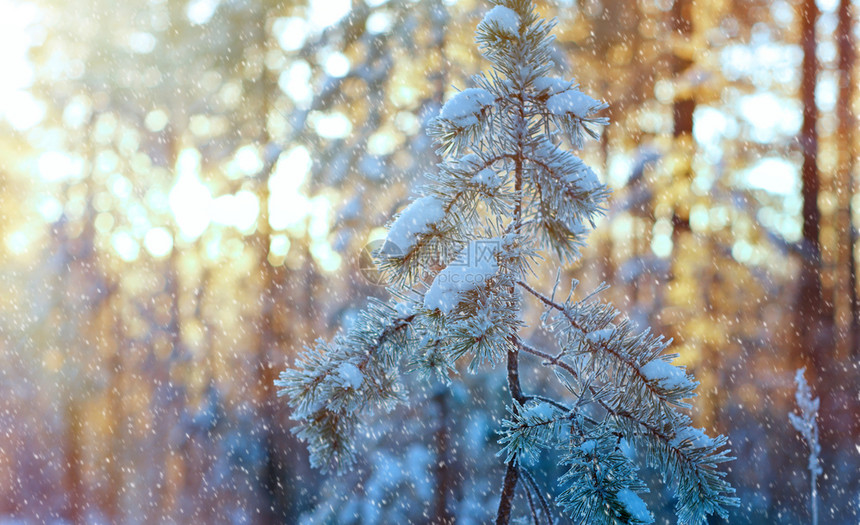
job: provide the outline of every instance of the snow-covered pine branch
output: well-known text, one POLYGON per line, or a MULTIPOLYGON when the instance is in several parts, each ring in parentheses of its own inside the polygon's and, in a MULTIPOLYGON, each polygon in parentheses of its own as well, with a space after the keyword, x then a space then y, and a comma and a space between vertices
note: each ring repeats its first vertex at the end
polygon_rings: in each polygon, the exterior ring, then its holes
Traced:
POLYGON ((354 438, 361 413, 366 409, 387 410, 402 398, 402 388, 398 380, 398 369, 403 357, 398 348, 415 344, 415 316, 404 303, 393 304, 371 299, 370 303, 350 330, 328 342, 321 340, 298 357, 302 366, 283 371, 276 383, 280 394, 289 396, 293 411, 293 417, 302 421, 296 433, 309 445, 312 465, 323 468, 336 467, 342 469, 351 466, 355 453, 354 438))
POLYGON ((573 522, 617 524, 654 522, 640 494, 647 489, 637 474, 636 456, 660 471, 677 495, 676 511, 682 523, 699 524, 710 514, 726 515, 726 507, 738 503, 718 466, 729 459, 725 437, 711 438, 693 426, 686 412, 697 383, 665 353, 670 342, 637 328, 610 305, 596 299, 599 290, 575 301, 572 294, 561 302, 538 291, 528 280, 546 252, 554 253, 564 262, 576 259, 589 228, 604 211, 608 192, 585 162, 570 152, 609 121, 598 113, 608 106, 581 91, 576 82, 552 76, 551 31, 555 22, 537 17, 531 0, 499 0, 478 25, 476 41, 493 69, 473 78, 474 85, 452 96, 428 130, 436 140, 442 161, 417 198, 394 219, 378 256, 391 281, 397 302, 373 302, 350 330, 328 343, 321 341, 299 359, 296 369, 283 372, 279 385, 295 409, 299 435, 307 441, 316 465, 346 467, 353 458, 361 412, 385 410, 404 398, 404 373, 449 379, 462 358, 476 371, 481 364, 505 362, 510 403, 499 441, 506 466, 496 523, 509 523, 517 487, 523 490, 533 518, 547 501, 524 466, 541 450, 549 451, 566 470, 556 502, 573 522), (562 400, 524 391, 519 381, 519 354, 534 354, 570 394, 562 400), (555 334, 554 348, 537 348, 522 337, 524 298, 546 309, 541 322, 555 334))

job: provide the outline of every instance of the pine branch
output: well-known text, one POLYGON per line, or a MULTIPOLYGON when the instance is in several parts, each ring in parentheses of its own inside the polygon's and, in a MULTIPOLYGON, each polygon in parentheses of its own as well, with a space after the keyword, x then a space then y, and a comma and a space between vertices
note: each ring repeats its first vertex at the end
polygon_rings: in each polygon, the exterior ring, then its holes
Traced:
POLYGON ((729 459, 724 436, 713 439, 691 426, 684 412, 697 384, 664 353, 670 342, 647 331, 640 332, 611 305, 593 299, 603 287, 579 301, 558 301, 535 290, 524 279, 542 259, 539 249, 552 249, 563 262, 577 258, 588 229, 604 211, 608 191, 583 161, 564 148, 564 144, 578 146, 609 120, 597 114, 607 105, 581 92, 576 82, 549 76, 553 22, 538 18, 531 0, 499 0, 477 27, 477 43, 493 70, 473 78, 475 86, 452 96, 428 130, 436 139, 442 161, 421 196, 396 216, 379 256, 392 281, 410 297, 408 315, 399 314, 397 306, 372 303, 350 332, 303 354, 297 369, 283 374, 279 385, 290 397, 300 423, 298 434, 307 441, 316 465, 349 461, 361 410, 388 406, 401 396, 401 373, 438 377, 447 383, 461 358, 471 358, 470 369, 505 359, 510 403, 499 441, 506 466, 495 522, 507 524, 512 514, 517 485, 521 477, 532 518, 537 524, 540 510, 553 523, 546 499, 521 463, 544 449, 556 453, 568 470, 560 479, 562 490, 556 501, 577 522, 605 524, 652 523, 653 517, 638 494, 646 490, 623 443, 634 443, 644 451, 645 460, 660 470, 678 497, 677 513, 681 521, 696 524, 738 502, 716 466, 729 459), (519 351, 541 358, 572 396, 570 403, 522 391, 519 375, 519 351), (554 355, 529 345, 519 337, 523 290, 547 307, 540 320, 554 332, 560 350, 554 355))
POLYGON ((521 475, 528 484, 533 492, 537 496, 548 525, 553 525, 553 518, 547 500, 541 492, 540 488, 531 473, 527 469, 521 468, 521 475))
MULTIPOLYGON (((519 286, 541 301, 545 305, 560 312, 571 326, 580 334, 582 343, 592 355, 603 354, 609 355, 616 365, 625 369, 625 373, 621 374, 621 381, 633 379, 638 387, 643 389, 654 398, 652 406, 655 410, 654 418, 659 419, 665 415, 671 419, 678 416, 675 407, 689 408, 689 404, 680 401, 692 396, 697 383, 689 381, 672 381, 674 388, 667 388, 663 381, 654 381, 644 373, 646 365, 652 361, 670 344, 659 339, 647 339, 648 332, 616 345, 609 342, 620 342, 619 334, 624 332, 625 325, 615 326, 609 323, 601 331, 591 331, 585 328, 571 312, 571 307, 553 301, 533 288, 523 281, 517 281, 519 286), (640 356, 638 362, 632 357, 630 350, 623 352, 620 347, 635 349, 640 356)), ((614 317, 614 309, 610 315, 614 317)))
MULTIPOLYGON (((715 470, 716 466, 731 459, 724 448, 726 441, 722 435, 703 447, 697 447, 693 440, 705 438, 704 434, 693 434, 692 439, 684 434, 690 430, 688 417, 676 422, 682 432, 674 428, 669 434, 634 413, 611 405, 600 399, 598 390, 592 386, 588 386, 598 405, 619 422, 618 428, 633 440, 644 439, 650 441, 648 460, 653 466, 663 467, 667 464, 678 466, 668 471, 674 473, 668 477, 680 499, 678 511, 684 522, 700 523, 706 515, 715 512, 723 516, 727 515, 724 507, 738 505, 738 499, 726 495, 735 492, 723 479, 723 474, 715 470)), ((563 369, 577 380, 580 373, 569 364, 556 357, 520 342, 519 349, 544 359, 546 363, 563 369)))
POLYGON ((538 518, 536 509, 534 505, 529 485, 519 485, 522 486, 529 506, 532 518, 533 525, 538 525, 538 518))

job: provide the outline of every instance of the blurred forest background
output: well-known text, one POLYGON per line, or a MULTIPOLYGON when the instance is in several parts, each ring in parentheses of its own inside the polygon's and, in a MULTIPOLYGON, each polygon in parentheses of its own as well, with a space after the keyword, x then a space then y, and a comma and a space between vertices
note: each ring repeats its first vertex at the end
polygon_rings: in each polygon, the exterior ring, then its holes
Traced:
MULTIPOLYGON (((360 256, 438 159, 423 127, 452 93, 485 65, 473 45, 473 30, 489 4, 475 0, 321 0, 317 2, 249 0, 0 0, 0 362, 0 519, 18 523, 290 523, 315 514, 335 489, 308 466, 306 450, 292 435, 286 400, 277 400, 272 382, 304 345, 349 321, 368 295, 384 297, 387 290, 361 277, 360 256)), ((540 14, 558 17, 558 74, 579 80, 585 91, 610 103, 608 132, 581 154, 614 191, 607 216, 589 238, 590 247, 565 277, 612 284, 608 298, 642 325, 673 338, 681 359, 702 383, 694 412, 698 425, 730 436, 735 457, 728 474, 742 501, 729 523, 800 523, 809 521, 807 450, 790 423, 794 371, 803 365, 821 404, 824 477, 820 478, 822 523, 857 523, 860 506, 860 305, 857 280, 858 160, 856 45, 860 38, 856 3, 851 0, 566 0, 540 3, 540 14)), ((347 489, 382 502, 400 498, 432 508, 440 487, 465 501, 474 487, 459 479, 489 463, 487 497, 494 506, 501 474, 491 429, 479 434, 487 447, 441 449, 463 431, 456 407, 474 398, 458 388, 425 396, 436 408, 424 422, 424 454, 448 456, 447 470, 426 466, 423 485, 357 481, 347 489)), ((670 523, 671 503, 654 496, 658 523, 670 523)), ((372 446, 395 455, 407 449, 376 436, 372 446)))

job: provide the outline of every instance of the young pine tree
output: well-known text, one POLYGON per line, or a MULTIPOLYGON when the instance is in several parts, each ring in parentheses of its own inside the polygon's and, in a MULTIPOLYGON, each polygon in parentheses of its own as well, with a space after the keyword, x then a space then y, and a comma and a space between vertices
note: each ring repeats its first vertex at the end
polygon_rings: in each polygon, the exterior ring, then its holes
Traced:
POLYGON ((789 419, 792 425, 801 435, 809 448, 808 463, 808 469, 810 473, 810 500, 812 520, 812 525, 818 525, 818 501, 817 478, 823 471, 820 460, 821 448, 819 441, 819 429, 817 421, 820 404, 819 398, 813 398, 810 388, 805 379, 805 368, 796 370, 795 379, 797 387, 795 397, 799 414, 789 413, 789 419))
POLYGON ((501 0, 477 26, 477 43, 493 68, 447 102, 430 130, 444 159, 420 196, 396 218, 378 255, 391 279, 394 301, 372 300, 353 325, 330 342, 320 341, 301 355, 296 368, 283 372, 277 386, 289 397, 299 423, 297 434, 307 442, 315 467, 348 469, 371 429, 361 428, 362 413, 387 411, 406 398, 406 379, 415 376, 448 381, 462 358, 476 373, 481 365, 505 363, 510 404, 499 431, 500 454, 506 465, 495 522, 509 523, 518 489, 525 497, 522 511, 536 521, 553 522, 549 502, 529 468, 540 453, 550 453, 563 468, 555 503, 571 521, 590 524, 651 523, 654 518, 638 494, 648 490, 638 476, 635 456, 661 472, 676 494, 678 519, 685 524, 701 524, 710 513, 726 516, 726 506, 738 504, 717 466, 729 459, 725 437, 711 438, 693 426, 684 412, 697 384, 664 353, 669 342, 647 331, 641 332, 593 293, 574 300, 576 282, 564 301, 536 290, 534 267, 552 253, 564 263, 577 259, 589 225, 602 213, 608 193, 590 168, 570 151, 608 121, 598 114, 607 106, 580 91, 576 83, 551 76, 552 23, 536 16, 531 0, 501 0), (528 353, 556 374, 563 397, 524 391, 519 382, 519 355, 528 353), (545 310, 540 322, 555 341, 542 347, 526 338, 523 312, 525 296, 545 310))

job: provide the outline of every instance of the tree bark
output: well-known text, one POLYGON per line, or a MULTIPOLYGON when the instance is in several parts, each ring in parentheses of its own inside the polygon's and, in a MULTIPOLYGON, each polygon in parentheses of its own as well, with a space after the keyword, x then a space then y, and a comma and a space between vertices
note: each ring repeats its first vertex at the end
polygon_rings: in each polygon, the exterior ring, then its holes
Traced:
MULTIPOLYGON (((513 506, 513 500, 515 496, 515 491, 519 476, 519 469, 517 463, 517 458, 512 458, 506 468, 506 473, 503 482, 503 486, 496 518, 496 525, 508 525, 513 506)), ((516 400, 518 403, 522 403, 524 399, 520 385, 518 369, 518 351, 515 346, 508 352, 507 359, 507 378, 508 386, 512 399, 516 400)))
MULTIPOLYGON (((794 324, 794 351, 789 364, 793 369, 803 365, 810 365, 811 384, 816 385, 835 384, 838 367, 834 360, 834 336, 833 309, 829 298, 824 295, 822 279, 821 214, 818 204, 821 183, 817 164, 818 142, 817 126, 818 112, 815 96, 819 66, 817 56, 816 23, 820 14, 815 0, 803 0, 800 5, 801 47, 803 54, 801 70, 800 96, 803 109, 803 119, 799 140, 803 161, 801 170, 803 227, 802 232, 801 266, 794 324)), ((820 411, 822 462, 826 479, 834 474, 835 444, 837 440, 835 428, 841 418, 850 416, 837 406, 838 394, 834 388, 818 388, 821 404, 820 411)), ((827 508, 828 490, 825 483, 821 494, 823 505, 827 508)))
MULTIPOLYGON (((517 464, 517 458, 513 457, 508 462, 496 518, 496 525, 507 525, 510 520, 519 472, 517 464)), ((522 216, 522 197, 521 193, 523 182, 523 145, 521 137, 515 162, 515 189, 517 200, 514 211, 514 231, 519 235, 522 216)), ((512 399, 520 403, 523 399, 518 372, 518 349, 514 343, 507 355, 507 384, 512 399)), ((525 124, 525 115, 521 106, 520 111, 520 118, 525 124)), ((515 335, 510 342, 515 343, 515 335)))
POLYGON ((448 497, 453 487, 450 464, 451 459, 449 454, 450 438, 448 426, 449 422, 448 391, 444 387, 440 387, 433 400, 438 410, 438 420, 434 443, 436 455, 435 480, 435 486, 431 524, 440 525, 455 524, 455 517, 451 512, 448 506, 448 497))
MULTIPOLYGON (((673 49, 672 62, 672 72, 674 80, 678 82, 694 63, 691 57, 685 55, 689 52, 688 45, 694 30, 692 15, 693 4, 692 0, 675 0, 671 13, 671 26, 680 44, 673 49)), ((693 143, 693 118, 697 103, 691 90, 687 90, 684 94, 677 96, 673 103, 673 136, 677 147, 686 148, 691 147, 693 143)), ((673 231, 672 239, 676 250, 681 232, 690 232, 689 217, 689 205, 686 194, 682 196, 676 203, 672 218, 673 231)), ((688 158, 686 171, 683 175, 686 183, 685 187, 689 188, 692 175, 688 158)))
POLYGON ((815 26, 819 13, 815 0, 803 0, 800 13, 801 29, 801 45, 803 52, 801 88, 800 96, 803 107, 803 120, 799 141, 803 159, 801 174, 802 178, 803 219, 802 238, 802 263, 794 328, 796 332, 796 352, 793 365, 809 362, 813 366, 815 374, 822 374, 827 365, 828 349, 832 347, 832 338, 828 337, 824 320, 828 317, 829 309, 824 297, 821 279, 822 260, 820 239, 821 225, 821 215, 818 205, 820 182, 817 164, 818 142, 817 126, 818 114, 815 98, 815 90, 819 66, 816 54, 815 26))
MULTIPOLYGON (((837 357, 840 363, 844 365, 854 362, 860 355, 860 299, 857 294, 856 269, 856 259, 857 233, 853 223, 853 211, 852 200, 855 193, 856 147, 856 120, 853 109, 853 103, 856 92, 854 73, 856 51, 853 32, 854 26, 853 6, 851 0, 840 0, 837 13, 838 19, 836 38, 838 51, 839 91, 836 105, 838 150, 839 214, 838 230, 840 251, 838 262, 839 273, 834 295, 834 302, 839 301, 838 318, 837 357)), ((837 391, 841 399, 836 402, 844 407, 849 416, 841 418, 844 426, 836 430, 845 442, 856 442, 860 434, 860 419, 849 415, 857 414, 860 406, 855 393, 847 385, 857 385, 858 374, 849 372, 850 367, 843 367, 842 372, 845 376, 838 384, 843 386, 837 391)))
POLYGON ((495 523, 498 525, 508 525, 512 511, 515 491, 519 476, 519 468, 513 459, 507 466, 503 484, 502 493, 495 523))
POLYGON ((82 473, 82 461, 81 442, 82 426, 80 409, 76 400, 70 399, 67 403, 64 410, 65 428, 64 433, 65 437, 64 450, 65 471, 64 478, 64 489, 66 493, 66 502, 65 519, 72 524, 83 523, 82 519, 85 501, 84 487, 82 473))
POLYGON ((837 309, 837 321, 838 331, 837 348, 840 360, 847 359, 860 343, 856 338, 859 325, 856 288, 854 252, 856 237, 852 222, 851 200, 854 194, 855 144, 855 122, 852 105, 855 91, 853 72, 856 55, 852 33, 854 21, 851 0, 841 0, 837 11, 838 21, 836 36, 838 55, 839 89, 836 107, 837 119, 837 138, 838 150, 837 187, 839 203, 838 230, 840 237, 839 246, 837 283, 834 289, 834 304, 837 309))

